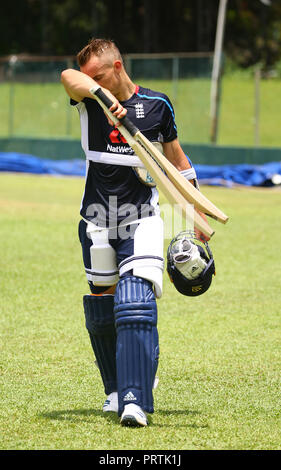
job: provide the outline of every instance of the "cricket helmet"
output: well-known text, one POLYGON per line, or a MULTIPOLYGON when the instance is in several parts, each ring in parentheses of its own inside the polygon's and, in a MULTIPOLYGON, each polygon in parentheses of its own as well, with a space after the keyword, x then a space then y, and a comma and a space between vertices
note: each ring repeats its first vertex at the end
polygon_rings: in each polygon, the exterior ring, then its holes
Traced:
POLYGON ((181 231, 171 242, 167 251, 167 270, 171 281, 180 293, 187 296, 198 296, 206 292, 209 288, 211 284, 213 275, 215 275, 215 268, 214 259, 210 248, 207 242, 203 242, 197 239, 194 232, 190 231, 181 231))

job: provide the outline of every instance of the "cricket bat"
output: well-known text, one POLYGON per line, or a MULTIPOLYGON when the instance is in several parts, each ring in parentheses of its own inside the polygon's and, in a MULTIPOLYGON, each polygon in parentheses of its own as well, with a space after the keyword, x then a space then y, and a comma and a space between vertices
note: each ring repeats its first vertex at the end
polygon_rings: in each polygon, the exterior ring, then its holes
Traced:
MULTIPOLYGON (((119 120, 113 115, 109 109, 113 103, 102 90, 98 85, 90 89, 91 93, 101 106, 109 118, 115 123, 121 122, 122 124, 118 128, 128 143, 140 159, 155 182, 160 191, 166 196, 168 200, 184 218, 190 222, 194 223, 195 227, 209 237, 213 235, 214 231, 206 221, 195 211, 191 210, 190 203, 203 212, 203 210, 194 204, 193 200, 183 195, 178 188, 168 177, 164 168, 155 155, 155 148, 153 144, 148 146, 146 142, 149 142, 127 117, 119 120), (146 140, 142 141, 136 139, 136 134, 141 135, 146 140)), ((163 160, 169 161, 158 151, 157 151, 163 158, 163 160)), ((200 194, 199 191, 194 188, 195 192, 200 194)), ((190 182, 189 184, 193 189, 193 186, 190 182)), ((181 178, 186 181, 184 177, 181 178)), ((182 175, 178 172, 181 177, 182 175)))
POLYGON ((218 208, 189 182, 161 152, 138 130, 133 137, 145 148, 150 152, 151 157, 159 163, 170 180, 184 197, 199 210, 216 220, 224 224, 228 221, 228 216, 225 214, 218 208))

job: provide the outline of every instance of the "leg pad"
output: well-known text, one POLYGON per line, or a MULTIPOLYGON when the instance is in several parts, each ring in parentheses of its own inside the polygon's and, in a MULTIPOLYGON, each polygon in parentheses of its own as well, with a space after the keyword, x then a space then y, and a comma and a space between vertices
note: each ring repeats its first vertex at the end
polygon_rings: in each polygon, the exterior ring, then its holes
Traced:
POLYGON ((115 308, 114 306, 117 335, 117 372, 119 411, 120 416, 125 405, 129 403, 134 403, 140 406, 145 411, 151 413, 154 411, 152 390, 155 376, 158 364, 159 350, 159 346, 157 326, 157 308, 154 293, 150 282, 141 278, 132 276, 121 278, 117 285, 115 296, 115 308))
POLYGON ((105 392, 107 395, 117 390, 116 367, 116 332, 113 308, 114 304, 114 299, 113 295, 102 295, 100 296, 86 295, 83 297, 83 301, 86 323, 86 327, 89 333, 92 346, 103 381, 105 392))

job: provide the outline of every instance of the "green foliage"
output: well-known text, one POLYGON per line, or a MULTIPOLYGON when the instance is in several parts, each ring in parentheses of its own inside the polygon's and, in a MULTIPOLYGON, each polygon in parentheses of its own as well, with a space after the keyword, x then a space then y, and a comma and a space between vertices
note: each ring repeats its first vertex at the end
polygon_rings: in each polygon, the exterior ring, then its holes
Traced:
MULTIPOLYGON (((108 1, 96 0, 83 0, 83 6, 78 0, 50 0, 32 1, 14 0, 13 4, 3 3, 2 16, 6 21, 1 25, 4 39, 0 46, 0 54, 18 53, 23 52, 55 55, 76 54, 88 41, 92 36, 99 37, 108 37, 115 40, 124 53, 131 52, 181 51, 190 50, 195 50, 196 38, 196 23, 193 19, 197 13, 197 8, 193 1, 174 0, 174 4, 168 15, 160 0, 149 2, 142 0, 138 2, 131 0, 108 1), (21 18, 25 19, 24 25, 21 18), (17 10, 17 15, 13 14, 17 10)), ((216 4, 214 9, 208 7, 208 12, 213 17, 216 12, 216 4)))
POLYGON ((176 293, 165 272, 163 297, 158 301, 160 342, 159 385, 155 392, 155 413, 150 416, 150 425, 144 429, 128 429, 121 427, 117 416, 105 416, 101 410, 104 394, 84 323, 82 297, 88 290, 77 233, 78 214, 84 182, 81 178, 58 178, 1 173, 0 177, 1 231, 1 305, 0 328, 1 332, 0 379, 1 394, 0 415, 1 449, 21 450, 64 449, 144 450, 165 449, 215 449, 276 450, 280 448, 280 280, 281 272, 278 251, 281 219, 277 216, 281 201, 281 191, 261 189, 231 189, 202 187, 204 194, 223 209, 231 218, 226 226, 213 222, 216 232, 211 242, 216 264, 216 276, 208 292, 195 300, 176 293))
MULTIPOLYGON (((121 0, 117 2, 113 0, 83 0, 83 6, 78 0, 25 0, 15 0, 11 2, 2 2, 1 16, 4 20, 1 25, 2 36, 0 46, 0 55, 25 53, 55 55, 75 55, 88 41, 91 37, 107 37, 115 40, 123 53, 152 52, 198 52, 214 50, 219 1, 200 0, 174 0, 168 15, 160 0, 146 1, 121 0)), ((262 61, 265 68, 271 67, 280 58, 281 30, 281 6, 279 1, 272 1, 270 6, 265 6, 260 0, 228 0, 224 43, 227 51, 240 66, 246 67, 262 61)))
POLYGON ((225 45, 227 53, 239 66, 246 68, 254 64, 261 63, 265 71, 269 69, 281 58, 281 7, 280 2, 271 2, 271 6, 265 6, 261 1, 241 0, 230 0, 228 5, 225 34, 225 45))

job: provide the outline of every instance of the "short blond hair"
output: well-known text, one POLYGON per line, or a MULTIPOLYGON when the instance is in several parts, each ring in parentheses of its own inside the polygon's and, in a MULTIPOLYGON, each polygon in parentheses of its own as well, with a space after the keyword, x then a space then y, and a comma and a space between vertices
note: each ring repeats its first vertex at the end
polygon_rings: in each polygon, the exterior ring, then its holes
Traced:
POLYGON ((91 38, 88 43, 77 55, 77 62, 80 67, 85 65, 93 55, 100 57, 105 53, 110 53, 115 60, 119 60, 123 63, 122 57, 118 48, 113 40, 107 39, 99 39, 91 38))

